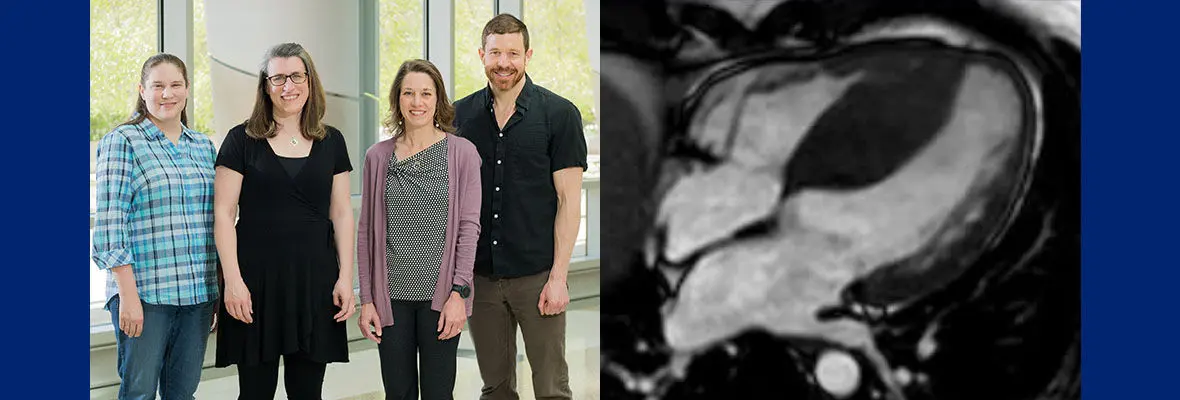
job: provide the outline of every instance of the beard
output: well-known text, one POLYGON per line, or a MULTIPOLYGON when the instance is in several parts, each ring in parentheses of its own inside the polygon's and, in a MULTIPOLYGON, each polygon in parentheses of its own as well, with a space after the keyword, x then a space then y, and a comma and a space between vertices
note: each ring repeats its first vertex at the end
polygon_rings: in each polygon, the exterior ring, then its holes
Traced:
POLYGON ((525 75, 522 70, 510 67, 506 68, 497 68, 485 69, 485 74, 493 87, 503 90, 514 87, 522 81, 525 75), (507 77, 503 77, 497 74, 499 73, 506 73, 511 74, 507 77))

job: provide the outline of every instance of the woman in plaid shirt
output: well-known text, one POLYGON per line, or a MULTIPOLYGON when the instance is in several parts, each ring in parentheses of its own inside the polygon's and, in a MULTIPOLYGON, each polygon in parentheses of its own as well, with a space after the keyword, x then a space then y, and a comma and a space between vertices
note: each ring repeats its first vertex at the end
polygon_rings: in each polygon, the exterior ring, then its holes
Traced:
POLYGON ((158 390, 163 398, 192 398, 197 388, 216 301, 218 297, 216 255, 213 238, 213 191, 215 147, 209 138, 186 127, 185 107, 190 83, 184 62, 171 54, 160 54, 151 57, 143 64, 134 116, 100 139, 97 152, 97 212, 94 229, 92 257, 98 267, 108 271, 107 304, 116 333, 118 351, 119 399, 154 399, 158 390))

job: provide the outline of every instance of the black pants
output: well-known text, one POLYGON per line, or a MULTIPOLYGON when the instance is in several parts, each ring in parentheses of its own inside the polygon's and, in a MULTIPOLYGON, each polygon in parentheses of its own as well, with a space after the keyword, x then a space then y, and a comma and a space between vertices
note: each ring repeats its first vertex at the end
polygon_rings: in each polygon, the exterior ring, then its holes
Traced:
POLYGON ((410 302, 393 300, 391 306, 395 325, 383 328, 382 342, 378 345, 383 383, 387 400, 409 400, 418 399, 419 389, 419 370, 421 370, 421 400, 452 399, 456 372, 456 359, 459 335, 444 341, 438 340, 438 322, 441 313, 430 309, 430 301, 410 302), (419 365, 414 365, 417 357, 419 365))
MULTIPOLYGON (((309 360, 299 355, 284 355, 284 379, 287 398, 293 400, 297 399, 318 400, 322 399, 322 388, 327 364, 309 360)), ((258 399, 273 400, 277 389, 278 370, 279 362, 275 361, 254 366, 238 365, 239 387, 239 395, 238 400, 253 400, 258 399)))

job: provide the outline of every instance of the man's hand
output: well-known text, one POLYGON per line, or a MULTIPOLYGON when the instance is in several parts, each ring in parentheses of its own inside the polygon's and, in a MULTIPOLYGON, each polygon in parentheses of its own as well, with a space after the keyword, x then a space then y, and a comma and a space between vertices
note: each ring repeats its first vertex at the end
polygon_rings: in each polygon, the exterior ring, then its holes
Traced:
POLYGON ((566 307, 569 303, 568 287, 565 281, 554 279, 551 277, 547 282, 542 290, 538 304, 538 308, 542 315, 556 315, 564 312, 566 307))

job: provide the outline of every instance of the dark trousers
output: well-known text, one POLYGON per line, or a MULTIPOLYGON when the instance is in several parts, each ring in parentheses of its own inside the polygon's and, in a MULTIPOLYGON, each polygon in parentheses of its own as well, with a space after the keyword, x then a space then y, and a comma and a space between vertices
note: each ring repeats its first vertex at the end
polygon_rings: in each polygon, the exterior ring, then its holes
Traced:
POLYGON ((527 277, 492 279, 476 275, 474 279, 473 313, 468 322, 483 383, 480 400, 518 399, 520 395, 516 391, 516 332, 519 324, 525 346, 525 352, 531 366, 533 387, 536 399, 570 399, 568 368, 565 358, 565 343, 566 313, 542 317, 538 305, 540 293, 548 279, 548 271, 527 277))
MULTIPOLYGON (((326 364, 309 360, 301 355, 283 355, 285 387, 288 399, 313 400, 321 400, 326 364)), ((254 400, 258 399, 273 400, 277 389, 279 361, 274 361, 253 366, 238 365, 239 389, 239 400, 254 400)))
POLYGON ((457 349, 460 335, 440 342, 438 324, 441 313, 430 309, 431 301, 412 302, 392 300, 391 306, 395 324, 383 328, 381 342, 378 347, 386 400, 418 400, 420 382, 422 400, 451 399, 455 382, 457 349))

